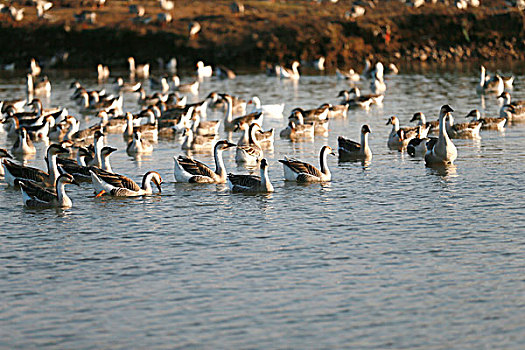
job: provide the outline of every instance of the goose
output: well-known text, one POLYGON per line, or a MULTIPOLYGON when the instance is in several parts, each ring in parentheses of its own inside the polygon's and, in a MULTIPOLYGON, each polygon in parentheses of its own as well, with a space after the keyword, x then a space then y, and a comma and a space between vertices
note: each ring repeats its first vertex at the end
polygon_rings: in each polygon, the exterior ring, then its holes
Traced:
POLYGON ((43 122, 43 118, 41 118, 43 115, 43 109, 41 101, 37 99, 34 99, 26 105, 33 107, 33 111, 18 111, 15 107, 10 105, 6 107, 5 112, 8 118, 11 117, 17 117, 18 121, 24 124, 29 125, 41 124, 43 122))
POLYGON ((349 108, 348 104, 334 105, 326 103, 319 106, 322 107, 327 106, 328 108, 328 115, 327 119, 338 118, 347 118, 348 114, 348 108, 349 108))
POLYGON ((101 132, 103 128, 100 124, 96 124, 86 128, 78 131, 74 133, 69 137, 66 139, 76 142, 87 142, 91 139, 94 138, 97 131, 101 132))
POLYGON ((109 114, 106 110, 102 110, 97 113, 97 117, 101 118, 100 124, 106 133, 114 133, 118 134, 124 132, 127 126, 127 118, 117 117, 109 118, 109 114))
POLYGON ((431 142, 433 142, 437 141, 437 138, 433 137, 432 138, 426 137, 421 137, 420 133, 422 129, 422 126, 418 126, 418 135, 414 138, 410 140, 407 146, 407 152, 410 156, 414 157, 419 156, 423 156, 426 154, 427 150, 427 144, 431 139, 435 140, 431 142))
POLYGON ((159 0, 160 6, 163 10, 170 11, 174 9, 174 1, 170 0, 159 0))
POLYGON ((138 78, 143 78, 147 79, 149 76, 150 63, 137 65, 135 63, 135 59, 132 57, 128 57, 129 71, 130 69, 130 76, 134 77, 135 76, 140 77, 138 78))
POLYGON ((205 64, 201 61, 198 61, 196 65, 197 69, 196 74, 197 72, 197 77, 200 79, 204 78, 208 78, 212 76, 213 72, 213 71, 212 67, 208 65, 203 65, 205 64))
POLYGON ((180 78, 176 75, 171 78, 172 82, 172 90, 180 92, 191 93, 195 95, 197 95, 199 90, 200 84, 198 80, 193 81, 195 82, 183 84, 180 83, 180 78))
POLYGON ((160 195, 161 191, 162 178, 159 173, 155 171, 148 171, 143 177, 142 186, 139 186, 136 182, 125 176, 113 173, 104 172, 99 170, 96 168, 91 168, 90 172, 92 179, 92 183, 97 197, 107 194, 116 197, 133 197, 146 195, 150 195, 153 193, 151 183, 152 182, 156 185, 160 195))
MULTIPOLYGON (((91 152, 84 147, 80 147, 78 153, 77 158, 77 162, 70 159, 57 158, 57 162, 60 167, 67 173, 73 175, 76 181, 82 182, 91 181, 90 168, 87 164, 91 161, 88 159, 92 156, 91 152)), ((118 149, 108 146, 104 146, 101 151, 102 165, 100 168, 101 169, 108 172, 113 172, 110 163, 109 156, 118 149)))
MULTIPOLYGON (((274 138, 274 128, 266 131, 259 131, 255 133, 256 139, 260 144, 262 148, 273 148, 274 138)), ((238 124, 234 130, 235 132, 239 129, 243 131, 240 139, 237 143, 238 146, 242 146, 249 145, 249 126, 246 122, 241 124, 238 124)))
POLYGON ((174 157, 174 177, 177 182, 202 183, 226 183, 227 177, 222 155, 223 151, 236 145, 226 140, 221 140, 216 143, 214 147, 214 157, 216 169, 214 171, 209 167, 202 163, 189 157, 179 156, 178 158, 174 157))
POLYGON ((372 152, 369 146, 368 136, 371 132, 369 126, 365 124, 361 129, 361 142, 359 143, 345 138, 341 136, 338 137, 338 152, 340 161, 353 160, 361 160, 370 161, 372 158, 372 152))
POLYGON ((34 78, 31 74, 27 74, 27 94, 31 96, 33 95, 44 96, 50 96, 51 92, 51 84, 47 77, 44 77, 41 81, 37 82, 34 82, 34 78))
POLYGON ((109 67, 101 64, 98 64, 97 67, 97 77, 98 81, 103 81, 109 78, 110 74, 109 67))
POLYGON ((114 86, 117 93, 126 92, 137 92, 139 88, 140 90, 141 84, 140 82, 132 83, 125 83, 122 77, 117 77, 119 78, 116 78, 114 86))
POLYGON ((153 146, 146 140, 142 140, 140 131, 134 131, 132 140, 128 143, 127 148, 126 150, 129 155, 131 154, 152 153, 153 151, 153 146))
POLYGON ((482 94, 487 92, 491 92, 495 93, 499 96, 504 90, 504 83, 502 78, 498 74, 494 77, 487 79, 486 74, 486 69, 482 64, 481 69, 480 80, 478 85, 477 85, 476 89, 479 94, 482 94))
POLYGON ((411 119, 410 122, 414 122, 417 121, 417 125, 420 125, 429 130, 429 132, 438 132, 439 128, 439 120, 427 122, 425 114, 421 112, 416 112, 411 119))
POLYGON ((382 104, 384 98, 384 94, 375 94, 361 95, 359 88, 355 87, 351 89, 351 90, 347 92, 343 90, 339 93, 338 97, 345 97, 346 100, 342 104, 348 104, 351 109, 357 107, 367 109, 373 104, 378 104, 378 105, 382 104), (354 96, 353 98, 349 97, 353 94, 354 96))
POLYGON ((34 154, 36 153, 36 149, 28 135, 26 129, 22 127, 18 130, 19 136, 14 145, 12 146, 11 151, 13 154, 22 155, 34 154))
POLYGON ((511 102, 511 95, 507 92, 503 92, 498 96, 504 100, 504 103, 500 110, 500 117, 506 117, 508 120, 513 122, 525 120, 525 101, 517 101, 511 102))
POLYGON ((489 117, 481 118, 481 114, 479 110, 475 109, 474 109, 468 113, 465 117, 466 118, 472 118, 471 120, 472 122, 477 121, 481 121, 482 123, 481 129, 492 129, 503 130, 505 125, 507 121, 507 119, 503 117, 489 117))
POLYGON ((316 134, 325 135, 328 131, 328 127, 329 121, 328 117, 329 107, 324 107, 319 109, 313 110, 305 111, 299 108, 292 110, 291 115, 288 119, 293 121, 299 125, 308 124, 312 124, 314 128, 314 133, 316 134), (321 109, 323 112, 317 114, 321 109), (313 111, 316 113, 311 113, 313 111))
POLYGON ((383 79, 384 78, 379 78, 376 76, 375 75, 372 81, 371 80, 370 89, 373 94, 383 94, 386 90, 386 85, 383 79))
POLYGON ((284 103, 278 104, 270 104, 262 105, 260 100, 257 96, 253 96, 252 99, 247 102, 247 104, 253 104, 253 107, 250 113, 261 112, 266 115, 268 115, 278 117, 282 117, 284 109, 285 104, 284 103))
POLYGON ((184 150, 199 150, 210 149, 214 143, 216 135, 208 136, 194 135, 192 129, 188 127, 183 129, 183 133, 182 135, 184 138, 181 148, 184 150))
POLYGON ((279 71, 280 69, 280 78, 282 79, 286 79, 297 80, 300 78, 300 74, 297 68, 298 68, 300 64, 297 60, 292 63, 292 67, 291 69, 280 66, 279 71))
POLYGON ((398 68, 394 63, 390 63, 386 69, 385 68, 385 73, 393 75, 397 75, 399 73, 399 69, 398 68))
MULTIPOLYGON (((201 29, 201 26, 198 22, 194 21, 193 21, 188 24, 188 26, 189 38, 192 39, 193 38, 199 33, 201 29)), ((211 74, 210 75, 211 77, 211 74)))
POLYGON ((457 150, 455 146, 448 136, 445 124, 448 117, 453 110, 449 105, 443 105, 440 110, 439 117, 439 135, 436 141, 430 140, 427 144, 427 151, 425 155, 425 162, 427 166, 434 165, 440 165, 453 164, 453 163, 457 157, 457 150))
POLYGON ((336 69, 336 76, 338 80, 349 80, 355 82, 360 80, 361 76, 352 69, 347 70, 349 71, 344 71, 337 68, 336 69))
POLYGON ((223 66, 217 66, 216 69, 215 73, 217 77, 218 77, 221 79, 235 79, 236 77, 236 75, 233 70, 223 66))
POLYGON ((253 113, 249 114, 233 119, 232 96, 224 94, 222 97, 226 100, 227 107, 225 112, 223 125, 225 131, 233 131, 237 125, 242 125, 240 124, 246 123, 249 125, 254 122, 262 124, 263 117, 263 113, 253 113))
POLYGON ((35 58, 31 58, 30 63, 30 74, 34 77, 38 76, 41 72, 41 68, 36 61, 35 58))
POLYGON ((99 100, 99 95, 93 94, 91 96, 94 96, 94 101, 90 101, 90 95, 87 92, 81 92, 80 96, 81 106, 80 106, 83 111, 104 110, 108 111, 114 109, 118 110, 122 110, 123 102, 123 97, 121 94, 117 97, 111 99, 99 100))
POLYGON ((291 140, 308 139, 314 139, 314 124, 296 124, 292 121, 289 121, 288 125, 285 129, 281 130, 280 135, 281 138, 287 138, 291 140))
POLYGON ((27 179, 42 183, 48 186, 54 186, 59 175, 56 159, 58 154, 68 154, 69 152, 67 149, 57 144, 53 144, 48 147, 46 154, 46 162, 48 170, 48 173, 36 168, 16 164, 4 158, 2 162, 4 169, 5 181, 11 186, 15 186, 15 179, 27 179))
POLYGON ((260 125, 256 123, 252 123, 249 128, 249 144, 242 146, 237 146, 236 154, 235 159, 237 163, 244 163, 249 165, 253 165, 258 163, 263 157, 263 151, 261 145, 256 137, 256 132, 261 131, 260 125))
POLYGON ((217 135, 219 132, 220 120, 216 121, 201 121, 201 117, 197 113, 193 113, 192 117, 193 121, 192 130, 195 135, 204 135, 202 136, 211 135, 217 135))
POLYGON ((161 90, 162 93, 169 91, 170 87, 168 83, 168 81, 166 77, 161 77, 157 79, 153 78, 150 78, 150 85, 151 89, 156 90, 161 90))
POLYGON ((412 138, 416 137, 417 133, 418 127, 408 127, 400 128, 399 124, 399 120, 395 115, 389 118, 386 125, 392 124, 392 128, 388 138, 387 144, 390 149, 396 149, 400 150, 404 149, 412 138), (402 138, 398 132, 399 130, 403 131, 402 138))
POLYGON ((158 92, 156 92, 152 95, 146 95, 146 93, 143 87, 141 87, 136 91, 139 95, 138 100, 138 104, 141 105, 154 105, 162 101, 164 101, 164 97, 158 92))
POLYGON ((274 192, 274 188, 270 181, 268 173, 268 163, 266 159, 262 159, 260 167, 260 176, 250 175, 246 175, 228 174, 228 185, 232 193, 269 193, 274 192))
POLYGON ((325 145, 321 148, 320 155, 320 169, 308 163, 291 158, 286 157, 283 159, 279 160, 283 165, 284 174, 285 180, 289 181, 306 182, 324 182, 331 181, 331 174, 327 164, 327 155, 330 154, 336 156, 331 147, 325 145))
POLYGON ((324 56, 322 56, 317 59, 312 61, 311 63, 312 65, 316 70, 323 71, 325 70, 325 64, 326 60, 324 56))
POLYGON ((39 125, 27 126, 25 128, 29 136, 34 140, 43 140, 48 139, 48 134, 51 129, 55 124, 55 119, 51 116, 47 116, 45 117, 44 118, 44 123, 39 125))
POLYGON ((480 130, 484 121, 478 120, 469 122, 461 123, 454 124, 454 119, 452 115, 449 115, 447 119, 446 128, 447 134, 452 138, 480 138, 480 130))
POLYGON ((140 132, 143 138, 146 138, 151 140, 156 141, 158 137, 158 128, 155 120, 155 124, 147 124, 136 126, 134 126, 133 119, 133 113, 127 112, 125 116, 127 121, 127 125, 123 133, 124 138, 129 139, 133 137, 133 132, 138 131, 140 132))
MULTIPOLYGON (((13 157, 6 149, 2 148, 0 148, 0 164, 2 164, 2 160, 5 158, 13 159, 13 157)), ((0 176, 4 176, 4 167, 2 166, 0 166, 0 176)))
POLYGON ((239 115, 246 115, 246 110, 247 104, 245 100, 239 99, 238 97, 225 94, 220 94, 216 92, 212 92, 207 96, 206 100, 211 100, 208 104, 209 108, 216 109, 221 108, 225 110, 227 109, 227 102, 224 96, 229 96, 232 101, 232 114, 239 115))
POLYGON ((33 181, 22 179, 17 179, 16 181, 20 188, 24 205, 29 208, 51 208, 55 207, 64 208, 68 208, 72 207, 72 202, 66 193, 65 188, 65 184, 74 184, 80 186, 71 174, 63 174, 58 177, 54 191, 43 187, 33 181))
POLYGON ((23 111, 24 106, 26 105, 27 99, 23 98, 19 98, 21 99, 1 100, 2 104, 0 110, 1 114, 5 114, 6 113, 8 108, 11 107, 13 108, 15 113, 23 111))

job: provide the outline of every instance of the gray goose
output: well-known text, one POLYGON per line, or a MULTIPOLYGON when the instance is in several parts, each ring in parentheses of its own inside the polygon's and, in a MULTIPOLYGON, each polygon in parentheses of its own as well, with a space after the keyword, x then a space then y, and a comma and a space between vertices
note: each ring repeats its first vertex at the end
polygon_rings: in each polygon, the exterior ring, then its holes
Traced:
POLYGON ((361 142, 359 143, 345 138, 341 136, 338 137, 338 152, 340 161, 353 160, 364 160, 368 161, 372 159, 372 152, 369 146, 368 136, 371 132, 369 126, 365 124, 361 129, 361 142))
POLYGON ((65 184, 74 184, 80 186, 71 174, 62 174, 57 178, 55 189, 51 190, 43 187, 33 181, 24 179, 17 179, 16 181, 20 188, 24 205, 29 208, 54 208, 52 207, 67 208, 72 207, 72 202, 66 193, 65 188, 65 184))
POLYGON ((386 125, 392 124, 392 129, 389 135, 388 139, 387 144, 390 149, 395 149, 400 150, 405 149, 411 139, 417 136, 418 131, 418 127, 408 127, 400 128, 399 124, 399 120, 395 115, 389 118, 386 125), (398 133, 399 130, 402 130, 402 133, 398 133))
POLYGON ((465 117, 466 118, 472 118, 471 122, 472 121, 481 121, 482 123, 481 129, 492 129, 503 130, 505 125, 507 121, 507 119, 503 117, 489 117, 481 118, 481 114, 479 110, 475 109, 474 109, 468 113, 465 117))
POLYGON ((331 181, 331 173, 327 165, 327 154, 335 155, 331 147, 327 146, 322 146, 320 153, 320 169, 308 163, 291 158, 285 157, 285 159, 279 160, 283 165, 284 176, 286 181, 309 182, 322 182, 331 181))
POLYGON ((269 193, 274 192, 274 188, 270 181, 268 173, 268 163, 266 159, 262 159, 260 166, 260 176, 250 175, 244 175, 228 174, 228 184, 231 192, 236 193, 269 193))

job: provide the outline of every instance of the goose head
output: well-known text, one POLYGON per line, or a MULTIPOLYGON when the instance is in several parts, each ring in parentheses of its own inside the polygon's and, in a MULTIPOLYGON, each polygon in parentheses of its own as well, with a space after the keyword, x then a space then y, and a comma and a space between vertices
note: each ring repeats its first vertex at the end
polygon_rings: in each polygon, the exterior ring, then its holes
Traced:
POLYGON ((163 182, 161 177, 159 173, 155 171, 150 171, 146 173, 143 178, 142 187, 144 190, 146 183, 146 181, 149 180, 153 182, 156 186, 160 194, 161 192, 161 185, 163 182))
POLYGON ((266 159, 264 158, 263 158, 260 163, 260 167, 263 171, 267 169, 269 165, 266 159))
POLYGON ((350 92, 346 90, 341 90, 337 96, 338 97, 344 97, 346 98, 349 94, 350 92))
POLYGON ((236 144, 232 143, 227 140, 221 140, 217 142, 215 146, 215 149, 220 150, 225 150, 229 148, 237 146, 236 144))
MULTIPOLYGON (((112 153, 118 150, 114 147, 106 146, 102 148, 101 153, 102 156, 105 157, 109 156, 112 153)), ((89 155, 91 155, 90 153, 89 155)))
POLYGON ((510 93, 506 92, 503 92, 497 97, 500 98, 504 99, 505 103, 505 104, 509 104, 511 100, 511 98, 510 93))
POLYGON ((371 133, 371 131, 370 127, 366 124, 364 125, 363 125, 361 129, 361 133, 364 134, 371 133))
POLYGON ((410 122, 418 121, 422 120, 422 117, 424 117, 424 114, 421 112, 416 112, 411 119, 410 122))
POLYGON ((301 64, 297 61, 294 61, 292 64, 292 68, 295 69, 297 69, 300 65, 301 64))
POLYGON ((101 132, 103 131, 98 130, 94 132, 94 137, 95 143, 94 141, 95 145, 99 139, 104 137, 105 135, 101 132))
POLYGON ((464 117, 467 118, 476 118, 474 119, 479 120, 481 118, 481 114, 479 110, 475 109, 473 109, 464 117))
POLYGON ((396 126, 394 125, 399 125, 399 121, 397 117, 395 116, 393 116, 389 118, 386 124, 386 125, 390 125, 389 124, 396 126))
POLYGON ((58 183, 67 184, 73 184, 79 186, 81 185, 75 180, 73 176, 67 173, 64 173, 60 175, 57 180, 57 185, 58 183))
POLYGON ((440 110, 440 115, 445 116, 446 114, 455 111, 448 105, 443 105, 440 110))
POLYGON ((332 148, 330 146, 326 145, 324 146, 323 146, 321 150, 321 154, 322 156, 326 154, 332 155, 335 156, 336 154, 332 148))
POLYGON ((61 145, 57 144, 53 144, 48 147, 47 152, 48 158, 50 158, 52 156, 60 154, 68 154, 70 153, 69 150, 61 145))
POLYGON ((74 81, 70 84, 70 88, 72 89, 75 88, 73 89, 78 89, 82 87, 80 83, 78 81, 74 81))

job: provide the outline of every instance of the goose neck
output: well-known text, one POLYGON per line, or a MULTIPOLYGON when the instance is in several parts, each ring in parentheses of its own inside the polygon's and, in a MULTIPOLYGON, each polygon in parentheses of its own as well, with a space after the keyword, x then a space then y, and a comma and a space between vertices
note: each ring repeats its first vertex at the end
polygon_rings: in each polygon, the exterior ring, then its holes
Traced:
POLYGON ((216 147, 214 150, 214 158, 216 167, 216 171, 215 172, 221 179, 225 179, 226 175, 226 172, 223 159, 223 150, 216 147))
POLYGON ((322 173, 326 175, 330 174, 330 170, 328 169, 327 162, 328 150, 327 148, 323 148, 320 155, 320 169, 322 173))
POLYGON ((70 199, 65 190, 65 183, 61 181, 58 181, 56 185, 57 197, 59 204, 63 207, 70 207, 72 203, 71 199, 70 199))
POLYGON ((261 167, 260 171, 261 183, 261 187, 267 192, 273 192, 274 190, 274 188, 270 181, 269 177, 269 173, 268 166, 263 167, 265 168, 261 167))
POLYGON ((49 179, 51 183, 55 184, 60 174, 58 170, 57 160, 56 162, 57 155, 55 154, 48 153, 47 158, 49 175, 49 179))
POLYGON ((261 148, 259 142, 256 137, 256 133, 258 130, 253 125, 250 127, 249 140, 250 145, 255 145, 256 147, 261 148))
POLYGON ((226 121, 231 123, 231 122, 233 118, 233 105, 232 107, 233 102, 232 102, 231 98, 226 98, 226 104, 227 106, 225 118, 226 121))

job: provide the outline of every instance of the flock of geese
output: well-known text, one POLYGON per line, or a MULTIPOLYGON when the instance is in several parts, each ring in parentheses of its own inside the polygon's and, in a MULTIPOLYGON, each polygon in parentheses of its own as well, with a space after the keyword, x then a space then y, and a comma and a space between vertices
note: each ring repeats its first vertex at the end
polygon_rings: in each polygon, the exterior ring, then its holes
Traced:
MULTIPOLYGON (((140 185, 128 177, 114 172, 110 163, 110 155, 117 149, 105 144, 105 134, 112 133, 122 134, 127 143, 126 152, 131 155, 152 153, 158 137, 174 137, 180 140, 182 150, 213 152, 215 167, 211 167, 190 156, 182 155, 174 157, 174 177, 177 182, 227 184, 232 192, 261 193, 274 192, 268 173, 269 164, 264 155, 266 150, 273 149, 275 129, 262 130, 264 118, 283 118, 284 104, 263 105, 257 96, 248 101, 229 94, 212 92, 204 100, 190 104, 182 93, 197 93, 201 82, 215 73, 212 67, 199 62, 196 67, 196 80, 183 85, 177 76, 149 77, 149 64, 136 64, 132 57, 128 59, 131 80, 127 83, 120 77, 114 81, 114 95, 104 90, 88 90, 78 82, 71 83, 71 99, 76 101, 80 112, 96 116, 100 121, 84 129, 80 129, 80 121, 64 108, 45 109, 39 97, 50 95, 51 83, 46 77, 38 79, 41 70, 33 59, 27 77, 27 98, 0 100, 3 126, 0 130, 9 139, 15 139, 11 150, 0 149, 0 174, 8 185, 20 188, 24 205, 32 208, 71 207, 72 203, 65 190, 66 185, 91 182, 96 197, 107 195, 121 197, 152 195, 154 184, 160 193, 163 180, 158 172, 150 171, 145 174, 140 185), (36 153, 34 142, 44 142, 48 144, 45 156, 47 171, 21 164, 13 160, 12 154, 22 156, 36 153), (259 167, 259 175, 228 174, 223 159, 223 151, 235 150, 235 162, 250 169, 259 167), (144 109, 135 114, 123 110, 123 93, 135 95, 136 103, 144 109), (220 129, 241 134, 237 143, 218 137, 220 129), (206 120, 209 109, 224 113, 220 120, 206 120), (147 96, 143 84, 148 82, 155 93, 147 96), (143 79, 136 83, 134 77, 143 79)), ((393 126, 386 142, 389 148, 407 152, 412 156, 423 157, 427 166, 447 166, 454 163, 458 154, 452 138, 478 138, 481 129, 503 129, 506 124, 525 121, 525 102, 511 100, 511 94, 504 90, 512 87, 513 79, 488 75, 482 66, 480 81, 476 89, 479 94, 492 93, 497 95, 501 104, 499 117, 483 118, 478 110, 472 110, 466 117, 471 121, 455 124, 450 105, 444 105, 439 109, 438 120, 428 121, 423 113, 417 111, 411 120, 417 126, 401 127, 397 116, 391 116, 386 123, 393 126)), ((293 108, 279 137, 295 141, 310 140, 317 135, 327 135, 329 121, 336 118, 346 118, 349 110, 357 108, 367 109, 382 104, 386 88, 383 63, 378 62, 372 67, 369 62, 359 79, 369 79, 371 94, 363 95, 357 87, 342 91, 336 96, 342 100, 336 105, 325 103, 314 109, 293 108)), ((337 154, 329 145, 323 145, 319 153, 319 167, 290 157, 278 160, 282 164, 285 180, 303 183, 331 181, 331 173, 328 167, 328 156, 337 154)), ((337 153, 341 161, 354 161, 371 162, 372 154, 368 139, 371 130, 368 125, 362 125, 360 143, 339 135, 337 153)), ((268 73, 284 79, 299 80, 298 62, 294 62, 290 68, 275 65, 268 73)), ((99 80, 108 78, 110 70, 98 65, 99 80)), ((349 73, 345 76, 338 70, 338 78, 354 81, 358 78, 349 73)), ((223 66, 220 74, 231 79, 236 75, 223 66)))

